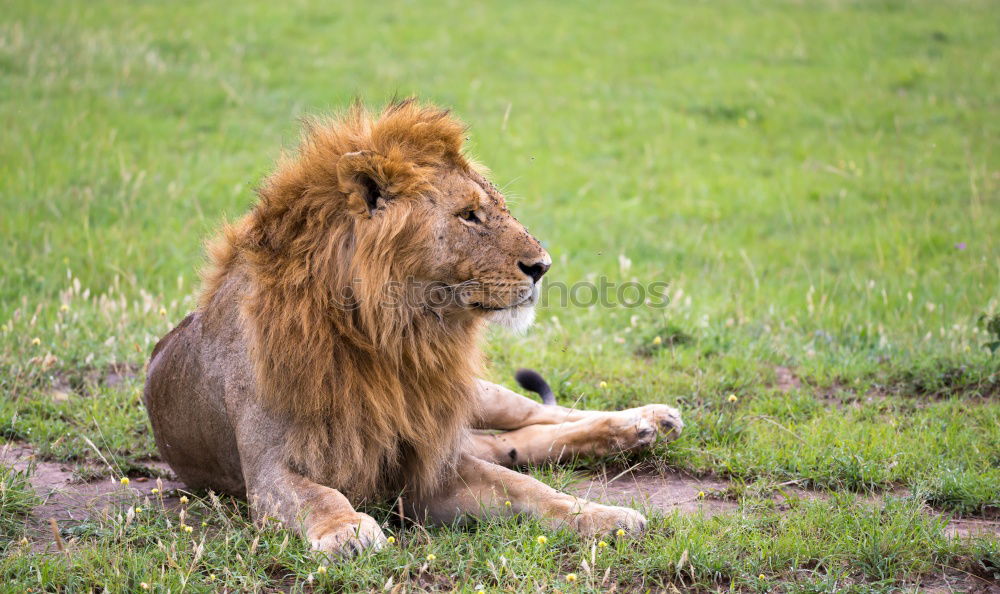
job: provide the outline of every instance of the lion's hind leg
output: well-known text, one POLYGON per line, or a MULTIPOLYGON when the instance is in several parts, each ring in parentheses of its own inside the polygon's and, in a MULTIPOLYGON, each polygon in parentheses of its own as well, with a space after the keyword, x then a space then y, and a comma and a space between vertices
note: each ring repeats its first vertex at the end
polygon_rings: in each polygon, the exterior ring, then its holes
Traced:
POLYGON ((556 462, 581 455, 601 456, 648 447, 657 439, 672 440, 678 437, 683 427, 679 411, 666 405, 653 404, 622 411, 603 411, 581 410, 552 405, 544 405, 496 384, 480 380, 478 394, 480 412, 475 427, 481 431, 472 436, 469 453, 481 459, 509 467, 547 462, 556 462))
POLYGON ((591 415, 579 420, 564 423, 529 425, 515 430, 496 433, 478 432, 471 436, 468 452, 475 457, 497 464, 509 467, 564 461, 579 456, 606 456, 620 452, 646 448, 653 442, 657 434, 656 426, 643 416, 623 411, 591 415))

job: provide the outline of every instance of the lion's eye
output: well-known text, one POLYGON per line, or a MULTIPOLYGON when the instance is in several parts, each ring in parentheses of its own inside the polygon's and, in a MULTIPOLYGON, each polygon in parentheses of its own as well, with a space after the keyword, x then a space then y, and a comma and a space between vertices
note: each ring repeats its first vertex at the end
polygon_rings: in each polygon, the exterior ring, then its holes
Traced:
POLYGON ((477 223, 481 220, 476 216, 475 210, 471 209, 467 209, 462 211, 458 213, 459 218, 465 221, 473 223, 477 223))

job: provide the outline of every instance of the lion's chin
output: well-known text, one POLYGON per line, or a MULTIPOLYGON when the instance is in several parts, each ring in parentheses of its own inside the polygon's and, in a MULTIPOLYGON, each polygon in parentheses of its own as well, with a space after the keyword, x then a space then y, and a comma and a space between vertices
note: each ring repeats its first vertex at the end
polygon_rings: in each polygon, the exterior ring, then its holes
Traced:
POLYGON ((534 302, 500 310, 490 311, 485 318, 491 323, 505 328, 515 333, 523 333, 531 326, 534 321, 536 313, 534 302))

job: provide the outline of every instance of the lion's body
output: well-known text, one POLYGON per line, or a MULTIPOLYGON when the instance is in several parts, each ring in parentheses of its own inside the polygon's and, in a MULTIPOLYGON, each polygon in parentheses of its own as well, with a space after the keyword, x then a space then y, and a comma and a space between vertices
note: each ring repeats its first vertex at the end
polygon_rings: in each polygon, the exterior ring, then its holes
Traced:
MULTIPOLYGON (((469 458, 469 451, 489 458, 499 442, 469 435, 473 425, 489 427, 510 411, 523 411, 521 421, 549 424, 570 420, 580 423, 572 451, 605 451, 588 444, 588 431, 610 431, 600 442, 627 448, 650 441, 656 423, 679 430, 675 412, 612 417, 583 415, 554 407, 542 409, 511 392, 485 387, 476 378, 480 365, 479 341, 486 319, 525 320, 537 296, 537 282, 548 267, 548 255, 507 212, 502 197, 460 152, 465 128, 443 111, 406 102, 393 105, 376 119, 357 107, 339 121, 311 126, 296 157, 285 157, 262 187, 256 208, 213 241, 199 308, 156 346, 150 363, 145 397, 160 453, 187 485, 249 496, 256 513, 274 513, 291 527, 311 513, 303 531, 320 549, 339 549, 351 533, 344 526, 365 524, 366 544, 378 544, 381 533, 368 516, 354 512, 350 504, 402 495, 429 514, 443 519, 474 506, 471 497, 496 497, 491 468, 469 458), (385 296, 400 287, 405 298, 387 304, 385 296), (443 288, 450 298, 444 305, 430 302, 443 288), (484 397, 507 399, 503 413, 484 397)), ((576 504, 521 475, 506 476, 504 489, 525 479, 525 502, 542 494, 562 502, 544 513, 560 517, 576 504)), ((530 460, 542 459, 555 438, 545 430, 520 444, 530 460)), ((633 526, 635 513, 588 503, 596 517, 633 526)))

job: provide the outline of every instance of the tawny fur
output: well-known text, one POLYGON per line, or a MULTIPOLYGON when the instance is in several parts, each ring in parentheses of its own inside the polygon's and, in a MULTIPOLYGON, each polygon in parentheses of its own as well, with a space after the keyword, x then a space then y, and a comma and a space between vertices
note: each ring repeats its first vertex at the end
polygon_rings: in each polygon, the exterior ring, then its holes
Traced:
POLYGON ((390 284, 419 273, 423 263, 414 247, 429 241, 430 226, 413 206, 432 192, 433 171, 444 166, 473 172, 473 164, 460 153, 466 127, 442 110, 407 101, 392 105, 376 117, 358 105, 335 120, 309 122, 297 154, 283 157, 259 190, 259 202, 241 221, 227 227, 211 244, 200 304, 205 309, 234 270, 245 276, 251 289, 241 308, 250 335, 250 355, 261 398, 272 411, 288 416, 291 427, 285 449, 292 467, 321 484, 335 486, 355 501, 391 495, 404 489, 422 493, 433 490, 452 463, 474 411, 474 382, 480 363, 478 344, 483 322, 478 318, 440 319, 414 307, 383 308, 378 298, 390 284), (382 156, 369 173, 398 197, 394 215, 360 225, 355 222, 364 200, 338 170, 344 155, 369 150, 382 156), (350 308, 331 302, 353 292, 350 308), (391 477, 405 477, 406 485, 386 482, 391 477))
POLYGON ((503 467, 638 449, 679 434, 682 424, 677 410, 660 404, 617 412, 579 411, 540 404, 475 377, 482 359, 477 344, 486 321, 517 329, 529 324, 551 256, 508 211, 502 195, 461 152, 465 127, 442 110, 405 101, 391 105, 376 116, 357 106, 341 117, 310 123, 297 154, 285 156, 261 188, 258 204, 211 243, 200 306, 157 344, 150 361, 143 397, 160 455, 188 486, 247 496, 254 517, 277 517, 322 552, 350 554, 386 545, 387 537, 373 518, 353 508, 362 502, 403 495, 405 515, 442 523, 524 513, 554 528, 566 526, 589 536, 624 530, 631 535, 643 531, 646 520, 635 510, 587 502, 503 467))

